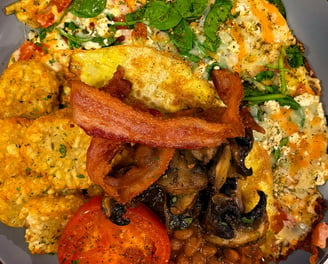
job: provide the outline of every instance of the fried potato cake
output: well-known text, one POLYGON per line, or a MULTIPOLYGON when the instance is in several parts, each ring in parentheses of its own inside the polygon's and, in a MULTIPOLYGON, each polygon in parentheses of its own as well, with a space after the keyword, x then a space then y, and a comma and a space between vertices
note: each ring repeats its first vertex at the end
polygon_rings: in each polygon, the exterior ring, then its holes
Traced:
POLYGON ((59 196, 51 195, 39 198, 31 199, 24 206, 21 212, 20 217, 26 221, 26 233, 25 238, 29 245, 28 246, 31 253, 36 254, 53 253, 57 251, 57 241, 70 216, 83 204, 84 200, 81 195, 71 195, 59 196))
POLYGON ((56 76, 56 73, 40 62, 32 60, 20 61, 14 63, 5 70, 0 78, 0 102, 1 106, 0 111, 0 118, 5 118, 17 116, 34 119, 40 116, 49 114, 58 108, 59 103, 58 99, 60 83, 56 76))
POLYGON ((27 130, 23 139, 23 143, 20 151, 29 168, 36 172, 48 177, 51 183, 57 191, 65 188, 72 189, 84 189, 89 187, 92 183, 87 174, 85 166, 86 162, 86 152, 90 142, 90 138, 81 128, 74 124, 70 117, 70 112, 68 109, 59 110, 55 115, 41 117, 34 121, 27 130))
POLYGON ((0 220, 4 223, 10 226, 17 227, 23 227, 25 219, 19 217, 22 208, 29 200, 33 198, 47 195, 53 193, 53 190, 51 189, 51 185, 47 178, 33 172, 26 170, 25 172, 21 172, 21 175, 14 176, 7 179, 0 185, 0 220))
POLYGON ((0 128, 1 126, 0 135, 0 171, 1 169, 0 178, 0 185, 7 178, 14 177, 21 174, 25 172, 26 166, 22 166, 23 160, 20 155, 20 149, 22 142, 22 136, 24 135, 27 128, 30 125, 31 121, 23 118, 18 118, 14 117, 12 118, 4 119, 0 119, 0 128))

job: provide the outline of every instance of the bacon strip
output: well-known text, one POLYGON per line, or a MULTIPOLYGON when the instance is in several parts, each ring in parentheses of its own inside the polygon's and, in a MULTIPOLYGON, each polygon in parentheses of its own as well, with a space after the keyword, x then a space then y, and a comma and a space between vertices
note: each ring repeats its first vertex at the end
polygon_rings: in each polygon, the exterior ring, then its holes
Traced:
POLYGON ((72 81, 71 85, 72 91, 71 96, 71 100, 73 108, 73 120, 90 135, 125 142, 140 143, 156 147, 173 148, 196 149, 206 147, 215 147, 223 143, 227 138, 231 138, 244 136, 244 128, 239 113, 239 105, 242 97, 243 89, 239 77, 230 73, 226 73, 215 78, 221 82, 224 89, 224 100, 227 105, 227 110, 223 113, 227 116, 222 118, 223 123, 214 123, 198 118, 185 116, 166 119, 156 116, 154 116, 149 113, 136 110, 109 94, 91 87, 78 81, 72 81), (229 82, 223 82, 223 78, 229 78, 229 82))
POLYGON ((227 107, 224 112, 219 117, 221 122, 226 123, 233 123, 235 126, 235 130, 242 134, 244 132, 244 128, 243 123, 241 119, 239 111, 240 103, 243 97, 243 92, 244 90, 240 79, 238 73, 233 73, 226 69, 219 70, 212 70, 211 75, 215 88, 216 88, 220 98, 225 103, 227 107))
POLYGON ((97 137, 93 137, 87 152, 87 161, 86 166, 88 174, 91 180, 102 187, 106 193, 118 201, 119 203, 124 204, 132 200, 132 198, 138 195, 154 183, 165 172, 174 153, 174 149, 153 148, 145 145, 138 145, 136 148, 135 153, 131 153, 134 159, 135 164, 131 167, 122 175, 117 176, 113 170, 112 172, 112 160, 117 153, 123 148, 123 144, 119 142, 97 137))

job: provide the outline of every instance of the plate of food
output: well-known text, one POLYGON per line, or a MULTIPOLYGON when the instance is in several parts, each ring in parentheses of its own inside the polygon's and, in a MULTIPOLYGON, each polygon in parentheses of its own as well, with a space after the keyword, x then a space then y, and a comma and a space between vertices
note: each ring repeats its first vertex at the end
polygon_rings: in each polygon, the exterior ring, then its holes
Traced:
POLYGON ((161 1, 107 0, 86 1, 82 0, 20 1, 3 0, 0 4, 0 100, 2 106, 0 110, 0 264, 29 263, 173 263, 325 263, 328 255, 326 245, 328 227, 325 223, 328 169, 326 108, 328 104, 327 17, 328 5, 326 1, 288 0, 190 0, 161 1))

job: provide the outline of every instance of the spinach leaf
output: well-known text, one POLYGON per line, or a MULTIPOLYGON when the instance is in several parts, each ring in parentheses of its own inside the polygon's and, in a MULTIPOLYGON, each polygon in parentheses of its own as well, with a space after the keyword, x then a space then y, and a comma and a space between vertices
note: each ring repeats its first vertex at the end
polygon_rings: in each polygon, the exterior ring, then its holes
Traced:
POLYGON ((263 81, 264 80, 268 80, 273 78, 275 74, 273 71, 267 70, 269 71, 263 71, 259 73, 255 76, 255 80, 259 82, 263 81))
POLYGON ((277 7, 279 11, 282 15, 282 16, 286 18, 286 11, 283 3, 282 0, 266 0, 277 7))
POLYGON ((90 18, 95 17, 98 15, 105 9, 106 5, 106 0, 74 0, 70 6, 69 11, 73 14, 78 17, 85 18, 90 18))
POLYGON ((185 52, 189 52, 193 47, 193 43, 195 38, 195 34, 194 33, 189 26, 189 24, 185 21, 187 20, 182 19, 180 23, 175 27, 174 27, 172 31, 169 35, 171 40, 177 47, 180 51, 185 52))
POLYGON ((176 0, 174 4, 174 8, 180 13, 182 17, 188 20, 191 20, 199 18, 203 13, 205 9, 207 6, 208 1, 206 0, 176 0))
POLYGON ((297 45, 292 45, 286 48, 286 53, 287 61, 290 67, 295 68, 296 68, 303 65, 304 63, 303 59, 303 55, 301 51, 297 45))
POLYGON ((132 25, 138 22, 142 22, 143 20, 144 14, 147 8, 147 4, 138 9, 134 12, 126 14, 125 17, 126 22, 132 25))
POLYGON ((143 19, 149 23, 149 25, 160 30, 167 30, 174 27, 179 24, 182 18, 178 11, 169 4, 165 3, 161 1, 155 1, 153 2, 149 2, 143 16, 143 19))
POLYGON ((220 25, 222 24, 231 16, 232 2, 231 0, 217 0, 212 6, 210 10, 205 19, 204 28, 204 33, 206 38, 204 42, 204 47, 210 51, 215 52, 219 45, 220 45, 220 41, 218 35, 217 37, 217 32, 220 25))

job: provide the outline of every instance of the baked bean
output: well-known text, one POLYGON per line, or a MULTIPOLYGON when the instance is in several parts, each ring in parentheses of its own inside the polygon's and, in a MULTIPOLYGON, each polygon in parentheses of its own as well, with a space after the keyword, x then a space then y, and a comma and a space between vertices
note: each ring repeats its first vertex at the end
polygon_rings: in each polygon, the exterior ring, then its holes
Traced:
POLYGON ((193 234, 193 230, 191 229, 185 229, 181 230, 176 230, 174 233, 174 237, 181 240, 185 240, 190 238, 193 234))
POLYGON ((201 264, 206 263, 206 259, 200 252, 196 252, 192 257, 191 259, 191 263, 194 264, 201 264))
POLYGON ((217 259, 219 258, 215 256, 210 257, 207 261, 207 264, 218 264, 223 263, 217 259))
POLYGON ((187 240, 185 245, 184 247, 184 251, 185 255, 189 257, 193 255, 195 252, 199 250, 200 246, 202 241, 201 238, 196 237, 192 237, 187 240))
POLYGON ((218 249, 214 246, 208 245, 204 245, 202 248, 202 254, 206 257, 208 258, 216 254, 217 250, 218 249))
POLYGON ((182 247, 184 243, 185 242, 175 238, 172 238, 171 241, 171 250, 176 251, 180 250, 182 247))
POLYGON ((225 248, 223 252, 224 252, 224 256, 225 258, 233 263, 238 263, 239 259, 240 261, 240 256, 238 252, 236 250, 229 248, 225 248))
POLYGON ((176 264, 190 264, 189 258, 188 258, 182 254, 178 255, 180 256, 177 256, 176 260, 176 264))

